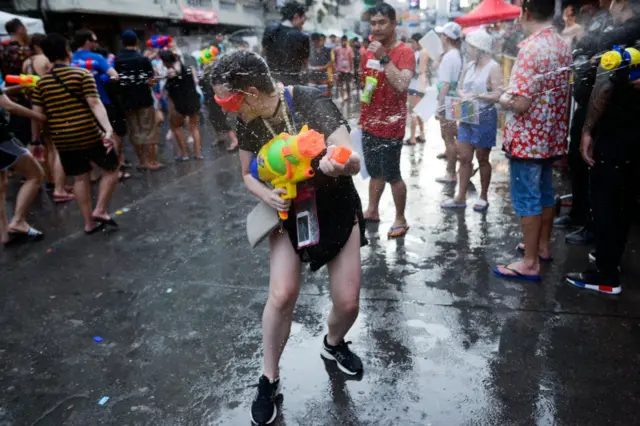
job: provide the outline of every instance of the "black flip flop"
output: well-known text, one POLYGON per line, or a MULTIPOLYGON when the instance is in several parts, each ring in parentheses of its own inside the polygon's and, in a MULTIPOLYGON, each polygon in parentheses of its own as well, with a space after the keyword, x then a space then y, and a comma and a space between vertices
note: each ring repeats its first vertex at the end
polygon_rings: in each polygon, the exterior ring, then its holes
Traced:
POLYGON ((5 245, 10 245, 15 243, 24 242, 33 242, 40 241, 44 237, 43 233, 31 227, 27 232, 17 231, 10 231, 8 232, 10 239, 5 245))
POLYGON ((99 224, 93 228, 89 231, 84 231, 86 235, 92 235, 104 229, 105 227, 105 222, 95 221, 99 224))
POLYGON ((118 228, 119 226, 112 218, 106 219, 98 217, 92 217, 92 221, 93 220, 104 225, 107 225, 118 228))

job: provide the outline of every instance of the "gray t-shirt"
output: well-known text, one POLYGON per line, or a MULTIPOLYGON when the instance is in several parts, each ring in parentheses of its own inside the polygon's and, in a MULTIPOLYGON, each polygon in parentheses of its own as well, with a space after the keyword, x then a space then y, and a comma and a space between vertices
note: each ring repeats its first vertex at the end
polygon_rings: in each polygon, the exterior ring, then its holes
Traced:
MULTIPOLYGON (((314 67, 325 66, 331 62, 331 50, 324 46, 319 49, 312 48, 310 54, 310 58, 309 63, 310 67, 314 67)), ((311 82, 319 82, 328 80, 328 70, 315 70, 311 69, 309 73, 309 77, 311 82)))

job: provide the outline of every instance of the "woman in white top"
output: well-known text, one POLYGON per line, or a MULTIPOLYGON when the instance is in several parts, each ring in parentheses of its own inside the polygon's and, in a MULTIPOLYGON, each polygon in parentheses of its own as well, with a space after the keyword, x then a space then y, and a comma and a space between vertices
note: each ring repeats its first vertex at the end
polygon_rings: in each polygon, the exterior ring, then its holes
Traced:
POLYGON ((441 135, 444 141, 446 150, 444 154, 440 154, 437 158, 446 158, 447 162, 446 173, 444 177, 437 178, 436 181, 442 183, 454 183, 457 181, 456 174, 456 148, 457 128, 456 121, 445 119, 445 98, 451 96, 457 96, 457 87, 462 67, 462 57, 460 50, 462 31, 461 27, 457 23, 449 22, 442 27, 436 28, 436 32, 440 33, 444 51, 438 67, 438 112, 436 118, 440 121, 441 135))
POLYGON ((478 30, 468 35, 466 41, 467 50, 470 61, 464 72, 459 85, 459 95, 462 100, 473 100, 476 109, 470 108, 466 112, 479 114, 479 125, 461 121, 458 130, 457 156, 460 163, 459 174, 459 191, 456 197, 442 203, 442 208, 466 208, 466 195, 473 168, 472 164, 474 152, 479 163, 481 180, 481 189, 480 198, 474 203, 474 210, 480 212, 486 211, 488 207, 487 194, 492 172, 489 157, 491 150, 496 145, 497 123, 497 112, 495 105, 502 93, 503 77, 499 64, 491 58, 492 44, 492 37, 484 30, 478 30))
POLYGON ((424 96, 427 84, 427 69, 429 57, 427 53, 418 42, 422 39, 422 34, 416 33, 411 36, 409 43, 414 52, 416 60, 416 65, 415 74, 411 82, 408 90, 409 102, 409 112, 411 120, 411 132, 410 139, 405 141, 405 145, 414 145, 418 142, 423 144, 426 140, 425 135, 424 122, 422 118, 412 113, 415 107, 424 96), (418 127, 420 136, 416 137, 416 131, 418 127))

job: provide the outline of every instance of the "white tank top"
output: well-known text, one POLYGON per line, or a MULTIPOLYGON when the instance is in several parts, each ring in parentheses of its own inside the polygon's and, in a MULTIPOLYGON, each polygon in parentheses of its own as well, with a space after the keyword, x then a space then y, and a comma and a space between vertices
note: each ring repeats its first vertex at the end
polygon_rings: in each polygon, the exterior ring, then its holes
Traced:
MULTIPOLYGON (((487 83, 491 69, 499 64, 492 59, 481 69, 476 69, 476 65, 473 61, 469 66, 465 74, 463 90, 470 93, 477 94, 481 94, 488 93, 487 83)), ((486 101, 478 100, 482 108, 488 108, 494 104, 486 101)))

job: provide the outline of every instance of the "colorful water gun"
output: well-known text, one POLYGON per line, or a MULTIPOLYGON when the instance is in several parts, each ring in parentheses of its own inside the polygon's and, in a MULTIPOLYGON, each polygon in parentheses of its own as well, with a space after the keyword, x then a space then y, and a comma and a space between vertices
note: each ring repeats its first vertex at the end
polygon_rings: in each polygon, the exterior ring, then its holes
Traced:
POLYGON ((37 84, 40 79, 40 77, 36 75, 28 75, 22 74, 20 75, 7 75, 5 78, 5 82, 11 84, 34 86, 37 84))
POLYGON ((76 67, 83 68, 91 71, 95 71, 98 65, 97 61, 90 59, 86 59, 88 60, 73 60, 70 65, 76 67))
POLYGON ((600 64, 604 70, 619 70, 624 73, 625 77, 628 73, 628 81, 633 81, 640 78, 640 51, 635 48, 628 48, 624 49, 620 46, 615 45, 612 50, 605 53, 601 58, 600 64))
POLYGON ((96 69, 99 65, 97 61, 90 59, 85 60, 75 60, 71 61, 70 65, 74 67, 82 68, 91 71, 94 76, 94 78, 99 79, 104 83, 110 81, 109 75, 104 72, 96 69))
POLYGON ((173 40, 172 36, 164 35, 156 35, 158 36, 153 36, 149 39, 147 41, 147 47, 151 48, 162 49, 168 46, 173 40))
MULTIPOLYGON (((251 172, 254 177, 264 182, 269 182, 276 188, 285 188, 287 193, 282 195, 282 199, 295 199, 297 195, 297 183, 311 178, 316 174, 311 165, 311 161, 323 153, 327 149, 323 135, 313 130, 309 130, 308 126, 304 126, 298 135, 292 136, 284 132, 271 140, 261 148, 251 165, 251 172)), ((334 149, 331 158, 341 164, 346 164, 351 154, 348 148, 340 146, 334 149)), ((288 219, 288 212, 278 212, 282 221, 288 219)))
POLYGON ((198 59, 200 63, 200 64, 205 65, 211 62, 219 52, 219 49, 215 46, 211 46, 211 47, 204 49, 201 53, 198 59))

